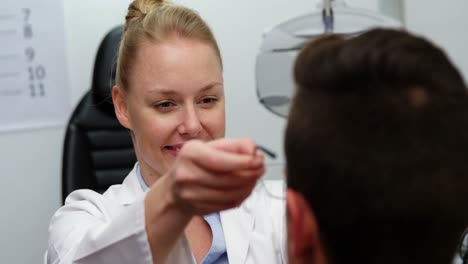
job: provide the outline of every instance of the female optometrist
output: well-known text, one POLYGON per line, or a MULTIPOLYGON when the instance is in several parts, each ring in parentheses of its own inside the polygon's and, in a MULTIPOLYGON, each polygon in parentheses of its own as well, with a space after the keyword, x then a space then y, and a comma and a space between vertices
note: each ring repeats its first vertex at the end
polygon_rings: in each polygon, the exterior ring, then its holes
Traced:
POLYGON ((161 0, 134 0, 129 7, 117 64, 116 86, 111 91, 117 118, 122 125, 130 130, 138 162, 122 183, 111 187, 102 195, 90 190, 78 190, 68 196, 64 205, 52 217, 49 229, 49 241, 46 256, 46 263, 205 263, 269 263, 285 263, 284 236, 284 201, 270 198, 264 189, 255 186, 265 169, 263 156, 257 149, 254 141, 246 139, 223 139, 225 132, 225 102, 220 51, 209 27, 194 10, 161 0))

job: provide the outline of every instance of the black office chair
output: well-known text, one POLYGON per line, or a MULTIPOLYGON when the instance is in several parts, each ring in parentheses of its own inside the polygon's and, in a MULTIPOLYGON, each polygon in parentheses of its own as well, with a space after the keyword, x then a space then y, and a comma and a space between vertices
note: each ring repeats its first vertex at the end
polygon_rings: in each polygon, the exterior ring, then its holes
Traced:
POLYGON ((83 97, 74 111, 67 125, 63 153, 62 176, 62 197, 64 202, 67 195, 76 189, 91 189, 103 193, 110 185, 121 183, 133 166, 136 160, 129 131, 120 125, 115 115, 111 98, 111 88, 114 83, 115 75, 115 65, 119 43, 122 37, 123 27, 119 26, 110 31, 101 43, 96 57, 91 88, 83 97))

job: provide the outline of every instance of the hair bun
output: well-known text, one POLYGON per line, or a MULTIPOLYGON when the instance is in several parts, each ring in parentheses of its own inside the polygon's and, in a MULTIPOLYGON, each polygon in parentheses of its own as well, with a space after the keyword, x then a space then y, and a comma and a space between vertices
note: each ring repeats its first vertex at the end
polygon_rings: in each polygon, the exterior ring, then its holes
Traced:
POLYGON ((148 13, 164 4, 165 0, 134 0, 129 6, 127 15, 125 18, 127 22, 133 21, 134 20, 143 19, 148 13))

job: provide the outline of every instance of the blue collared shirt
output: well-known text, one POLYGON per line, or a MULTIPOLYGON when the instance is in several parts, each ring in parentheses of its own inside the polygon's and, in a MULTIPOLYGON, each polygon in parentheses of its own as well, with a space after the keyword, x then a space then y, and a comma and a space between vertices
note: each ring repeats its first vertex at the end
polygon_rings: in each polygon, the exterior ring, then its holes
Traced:
MULTIPOLYGON (((206 222, 207 221, 211 229, 213 237, 211 247, 204 259, 203 258, 202 264, 228 264, 227 252, 226 247, 225 240, 219 213, 218 212, 203 216, 206 222)), ((138 163, 136 167, 136 172, 138 180, 142 189, 146 192, 149 188, 147 184, 144 181, 139 168, 138 163)))

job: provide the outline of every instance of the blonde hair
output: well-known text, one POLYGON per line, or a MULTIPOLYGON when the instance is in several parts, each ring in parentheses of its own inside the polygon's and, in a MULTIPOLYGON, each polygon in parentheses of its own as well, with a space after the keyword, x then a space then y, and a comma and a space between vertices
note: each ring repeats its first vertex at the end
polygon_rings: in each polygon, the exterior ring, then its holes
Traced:
POLYGON ((222 66, 222 61, 219 48, 211 30, 205 21, 192 9, 163 0, 134 0, 129 6, 125 24, 123 37, 120 46, 118 55, 116 75, 116 84, 125 90, 128 90, 128 76, 131 72, 139 45, 143 42, 148 40, 157 43, 164 41, 173 34, 186 38, 198 40, 208 44, 212 46, 222 66))

